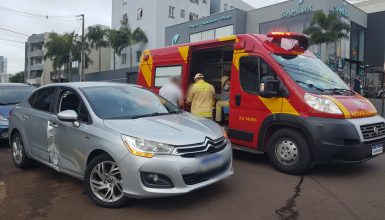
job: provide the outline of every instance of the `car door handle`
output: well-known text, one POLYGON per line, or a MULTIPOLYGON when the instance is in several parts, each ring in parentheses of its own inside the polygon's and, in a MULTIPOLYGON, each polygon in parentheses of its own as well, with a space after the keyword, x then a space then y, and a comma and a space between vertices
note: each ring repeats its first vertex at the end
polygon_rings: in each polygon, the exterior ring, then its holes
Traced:
POLYGON ((235 97, 235 102, 236 106, 240 106, 241 104, 241 95, 240 94, 236 94, 235 97))
POLYGON ((49 124, 51 127, 58 128, 59 126, 59 124, 54 122, 50 122, 49 124))

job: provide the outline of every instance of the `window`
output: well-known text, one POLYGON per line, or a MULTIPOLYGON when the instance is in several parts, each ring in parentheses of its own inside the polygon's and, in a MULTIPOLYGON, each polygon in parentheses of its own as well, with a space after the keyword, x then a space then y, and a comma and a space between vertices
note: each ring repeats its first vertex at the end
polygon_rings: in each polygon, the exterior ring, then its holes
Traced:
POLYGON ((142 51, 137 51, 136 54, 136 62, 139 63, 141 59, 142 53, 142 51))
POLYGON ((215 29, 215 38, 217 38, 226 37, 234 34, 234 29, 233 25, 228 25, 230 26, 227 26, 215 29))
POLYGON ((182 73, 182 66, 169 66, 167 67, 157 67, 155 73, 155 87, 161 87, 163 86, 170 81, 171 77, 180 77, 182 73))
POLYGON ((224 11, 227 11, 228 9, 228 4, 225 3, 224 6, 224 11))
POLYGON ((205 0, 201 1, 205 4, 207 4, 207 0, 205 0))
POLYGON ((122 18, 124 22, 128 22, 128 17, 127 13, 125 14, 123 14, 123 18, 122 18))
POLYGON ((123 53, 121 59, 121 64, 126 64, 127 62, 127 54, 125 53, 123 53))
POLYGON ((171 6, 169 6, 169 16, 170 18, 174 18, 175 7, 171 6))
POLYGON ((62 93, 59 103, 58 112, 66 111, 67 110, 71 110, 75 111, 78 115, 78 119, 79 121, 88 123, 89 121, 89 115, 85 105, 81 100, 74 92, 67 90, 62 93))
POLYGON ((266 62, 261 59, 257 57, 242 57, 240 61, 240 79, 241 85, 243 90, 249 93, 255 94, 259 94, 260 84, 262 78, 266 76, 273 76, 274 78, 278 78, 277 77, 276 73, 272 70, 266 62))
POLYGON ((141 20, 143 16, 143 9, 141 8, 139 8, 137 12, 137 20, 141 20))
POLYGON ((190 0, 191 3, 198 4, 199 6, 199 0, 190 0))
POLYGON ((181 15, 180 13, 181 18, 185 18, 185 12, 186 14, 185 10, 181 9, 181 15))
POLYGON ((34 99, 32 107, 38 110, 44 111, 46 112, 50 112, 50 107, 55 95, 55 91, 57 89, 54 87, 49 87, 37 91, 34 99))
POLYGON ((190 12, 189 16, 189 20, 192 21, 198 19, 198 15, 194 13, 190 12))
POLYGON ((230 6, 230 9, 234 9, 235 7, 234 6, 230 6))
POLYGON ((205 40, 209 40, 222 37, 226 37, 234 34, 233 25, 228 25, 230 26, 226 26, 215 29, 210 30, 196 33, 190 35, 190 42, 196 42, 205 40))
POLYGON ((2 86, 0 89, 0 105, 8 105, 17 104, 22 102, 26 100, 33 92, 35 88, 31 86, 6 86, 2 86))
POLYGON ((129 0, 123 0, 123 5, 129 4, 128 3, 129 0))

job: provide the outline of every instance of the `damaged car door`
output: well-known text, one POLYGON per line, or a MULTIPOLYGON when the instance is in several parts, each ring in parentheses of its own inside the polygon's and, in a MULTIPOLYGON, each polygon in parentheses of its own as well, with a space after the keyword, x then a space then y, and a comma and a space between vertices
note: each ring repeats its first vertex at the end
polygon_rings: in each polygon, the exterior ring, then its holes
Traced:
POLYGON ((54 156, 58 158, 57 166, 72 173, 80 175, 82 174, 82 168, 84 155, 84 150, 88 137, 86 134, 91 121, 86 106, 77 92, 71 89, 65 88, 61 88, 59 91, 58 100, 55 107, 55 112, 59 113, 71 110, 77 113, 77 121, 72 121, 60 120, 57 115, 53 116, 50 120, 50 125, 53 127, 51 147, 54 152, 54 156))

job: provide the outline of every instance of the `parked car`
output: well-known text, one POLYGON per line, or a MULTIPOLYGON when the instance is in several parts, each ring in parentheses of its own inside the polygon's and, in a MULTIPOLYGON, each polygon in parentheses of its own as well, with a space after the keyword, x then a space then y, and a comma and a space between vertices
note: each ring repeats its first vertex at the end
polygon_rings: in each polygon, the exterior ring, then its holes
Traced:
POLYGON ((32 93, 35 89, 34 87, 26 84, 12 83, 8 83, 6 84, 0 84, 0 139, 7 139, 8 137, 8 125, 9 121, 8 121, 10 113, 13 107, 17 104, 27 99, 32 93))
POLYGON ((181 110, 161 97, 138 86, 112 83, 70 83, 66 84, 53 84, 36 90, 28 100, 16 106, 12 113, 10 121, 10 142, 13 149, 12 158, 18 168, 29 168, 33 159, 56 170, 83 180, 88 196, 98 205, 104 207, 121 207, 131 198, 144 198, 170 196, 186 193, 212 184, 233 174, 231 145, 223 129, 212 121, 195 117, 181 110))

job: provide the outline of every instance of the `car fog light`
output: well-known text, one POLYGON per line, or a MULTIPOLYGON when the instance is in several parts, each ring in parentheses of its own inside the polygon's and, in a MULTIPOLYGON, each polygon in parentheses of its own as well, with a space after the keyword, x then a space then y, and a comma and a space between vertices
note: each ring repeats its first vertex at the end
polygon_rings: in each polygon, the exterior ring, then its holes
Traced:
POLYGON ((8 137, 8 133, 7 132, 3 132, 1 135, 1 137, 6 138, 8 137))
POLYGON ((148 173, 142 172, 141 174, 141 178, 143 183, 146 187, 153 188, 173 188, 174 186, 171 180, 167 176, 160 174, 152 173, 148 173))

